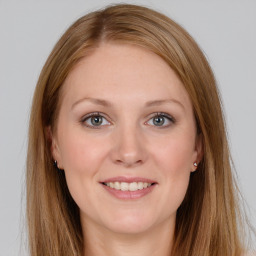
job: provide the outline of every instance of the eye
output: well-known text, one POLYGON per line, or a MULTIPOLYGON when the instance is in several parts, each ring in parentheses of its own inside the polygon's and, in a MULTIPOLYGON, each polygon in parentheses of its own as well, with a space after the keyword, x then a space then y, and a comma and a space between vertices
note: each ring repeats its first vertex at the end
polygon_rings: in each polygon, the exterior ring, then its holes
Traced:
POLYGON ((100 128, 102 126, 110 125, 110 123, 102 114, 98 113, 91 113, 82 118, 82 123, 84 124, 88 127, 93 128, 100 128))
POLYGON ((173 123, 174 123, 174 118, 173 118, 169 115, 165 113, 157 113, 146 123, 153 126, 163 127, 167 127, 173 123))

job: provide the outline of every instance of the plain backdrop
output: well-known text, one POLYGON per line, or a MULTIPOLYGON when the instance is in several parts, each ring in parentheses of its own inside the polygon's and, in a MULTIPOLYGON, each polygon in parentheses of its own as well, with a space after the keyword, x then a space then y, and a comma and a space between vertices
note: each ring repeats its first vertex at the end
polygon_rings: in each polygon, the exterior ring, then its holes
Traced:
MULTIPOLYGON (((25 251, 19 251, 25 237, 24 222, 24 186, 27 133, 29 114, 33 92, 41 69, 53 46, 64 31, 78 18, 88 12, 112 3, 116 3, 120 1, 80 0, 36 0, 32 1, 20 0, 0 0, 0 256, 28 255, 25 251)), ((213 69, 222 95, 232 154, 237 171, 239 184, 246 200, 251 209, 250 218, 254 225, 256 224, 256 169, 255 165, 256 155, 256 0, 240 0, 160 0, 150 1, 127 1, 127 3, 141 4, 151 7, 168 15, 188 30, 204 51, 213 69)))

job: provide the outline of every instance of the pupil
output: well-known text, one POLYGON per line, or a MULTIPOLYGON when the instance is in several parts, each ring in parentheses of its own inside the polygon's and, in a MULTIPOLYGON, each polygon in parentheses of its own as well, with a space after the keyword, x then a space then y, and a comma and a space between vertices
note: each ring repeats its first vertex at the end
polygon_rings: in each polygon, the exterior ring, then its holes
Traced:
POLYGON ((164 118, 160 116, 156 117, 155 117, 153 121, 154 125, 159 126, 163 125, 164 123, 164 118))
POLYGON ((91 121, 93 125, 98 126, 102 124, 102 117, 98 116, 92 117, 92 120, 91 121))

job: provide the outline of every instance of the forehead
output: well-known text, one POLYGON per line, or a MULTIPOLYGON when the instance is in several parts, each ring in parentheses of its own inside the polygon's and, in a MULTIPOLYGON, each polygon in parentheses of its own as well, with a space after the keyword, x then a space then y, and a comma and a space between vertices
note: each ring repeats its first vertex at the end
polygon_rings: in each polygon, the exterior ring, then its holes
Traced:
POLYGON ((176 74, 164 60, 154 53, 141 47, 127 44, 123 44, 105 43, 96 48, 90 55, 85 57, 75 66, 66 79, 63 86, 63 96, 65 101, 71 100, 75 101, 82 97, 91 97, 104 98, 108 97, 117 102, 120 97, 128 102, 132 104, 132 100, 142 101, 167 98, 177 98, 185 104, 191 105, 189 97, 182 83, 176 74))

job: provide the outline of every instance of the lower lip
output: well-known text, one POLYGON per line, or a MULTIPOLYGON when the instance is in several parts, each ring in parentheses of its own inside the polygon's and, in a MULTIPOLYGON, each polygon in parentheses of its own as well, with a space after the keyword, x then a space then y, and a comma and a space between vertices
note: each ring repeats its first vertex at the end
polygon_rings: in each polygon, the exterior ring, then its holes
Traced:
POLYGON ((151 192, 155 187, 156 186, 155 184, 141 190, 133 191, 127 191, 117 190, 107 186, 103 184, 101 185, 111 194, 115 197, 119 199, 136 199, 141 198, 145 196, 151 192))

